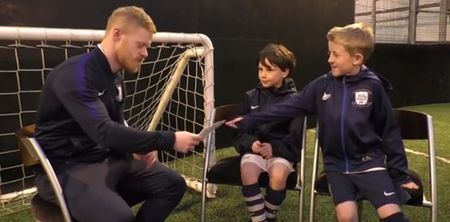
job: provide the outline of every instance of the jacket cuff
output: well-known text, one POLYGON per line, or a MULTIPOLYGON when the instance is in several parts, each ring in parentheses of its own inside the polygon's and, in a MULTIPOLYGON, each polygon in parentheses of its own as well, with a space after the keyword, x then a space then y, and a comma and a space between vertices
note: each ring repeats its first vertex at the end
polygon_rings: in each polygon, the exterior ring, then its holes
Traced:
POLYGON ((272 155, 275 157, 283 157, 282 154, 281 149, 286 149, 288 148, 284 147, 284 143, 283 145, 282 142, 278 140, 274 140, 270 141, 270 143, 272 147, 272 155))
POLYGON ((245 136, 245 139, 242 144, 242 148, 244 148, 245 149, 239 152, 241 153, 245 153, 249 152, 253 153, 252 146, 253 143, 258 140, 258 138, 252 135, 247 134, 243 136, 245 136))
POLYGON ((389 169, 389 174, 393 180, 395 184, 400 185, 407 183, 412 181, 408 174, 399 170, 395 169, 389 169))
POLYGON ((160 135, 160 139, 158 142, 158 147, 160 147, 160 149, 168 150, 172 150, 174 149, 175 141, 175 132, 169 131, 159 131, 160 135))

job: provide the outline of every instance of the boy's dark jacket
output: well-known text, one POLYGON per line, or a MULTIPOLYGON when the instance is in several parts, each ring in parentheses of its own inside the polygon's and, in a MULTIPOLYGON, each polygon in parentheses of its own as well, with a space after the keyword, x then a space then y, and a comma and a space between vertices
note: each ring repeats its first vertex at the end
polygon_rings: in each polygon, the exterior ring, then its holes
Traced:
POLYGON ((266 112, 257 113, 245 116, 239 127, 247 131, 265 122, 293 117, 308 114, 317 114, 319 129, 319 140, 323 153, 325 170, 349 173, 362 171, 376 167, 386 167, 394 181, 398 183, 405 183, 410 181, 406 172, 407 168, 407 161, 400 133, 394 118, 390 101, 386 92, 391 87, 385 79, 363 66, 359 74, 351 76, 333 77, 331 73, 323 75, 307 85, 303 90, 288 100, 272 107, 266 112))
MULTIPOLYGON (((298 162, 299 158, 303 122, 303 118, 296 118, 293 120, 291 119, 271 122, 266 124, 262 124, 258 126, 252 131, 247 133, 243 132, 239 132, 235 137, 235 149, 241 154, 252 153, 251 145, 257 140, 270 143, 272 147, 273 156, 278 157, 282 157, 291 162, 298 162)), ((246 92, 240 104, 239 111, 240 115, 266 110, 274 104, 284 101, 295 94, 297 92, 294 81, 290 78, 285 78, 282 85, 279 89, 271 88, 264 88, 260 85, 253 89, 246 92)))

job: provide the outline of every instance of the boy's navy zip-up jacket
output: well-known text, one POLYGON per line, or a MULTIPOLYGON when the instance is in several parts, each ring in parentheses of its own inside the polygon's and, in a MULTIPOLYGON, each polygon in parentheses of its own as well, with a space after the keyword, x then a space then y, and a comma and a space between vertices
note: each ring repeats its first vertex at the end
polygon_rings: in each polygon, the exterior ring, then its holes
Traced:
MULTIPOLYGON (((299 161, 302 135, 303 118, 294 118, 296 119, 281 120, 259 125, 256 129, 251 132, 240 132, 235 136, 234 143, 236 150, 242 155, 246 153, 252 153, 251 145, 257 140, 264 142, 270 143, 272 147, 272 152, 274 157, 281 157, 286 159, 291 162, 295 163, 299 161)), ((290 78, 285 78, 282 85, 279 89, 271 88, 263 88, 260 84, 255 88, 246 92, 240 104, 239 110, 239 114, 242 115, 269 109, 273 104, 281 102, 291 97, 297 92, 294 81, 290 78)))
POLYGON ((65 62, 54 69, 47 78, 40 99, 37 114, 37 125, 35 137, 45 152, 50 161, 56 165, 69 162, 75 163, 80 162, 94 162, 101 161, 111 154, 144 153, 157 149, 173 149, 175 138, 174 132, 147 132, 124 126, 123 108, 125 95, 123 83, 119 75, 112 72, 106 57, 98 47, 88 53, 70 58, 65 62))
POLYGON ((308 114, 317 114, 319 129, 319 142, 322 147, 325 171, 334 171, 348 173, 364 171, 376 167, 385 167, 395 182, 402 184, 411 181, 406 173, 407 167, 407 161, 401 136, 393 115, 392 107, 386 91, 390 87, 389 83, 363 65, 359 74, 335 78, 329 73, 322 76, 310 83, 300 92, 290 99, 282 103, 274 105, 271 109, 265 112, 253 113, 244 117, 239 127, 246 131, 266 122, 308 114))

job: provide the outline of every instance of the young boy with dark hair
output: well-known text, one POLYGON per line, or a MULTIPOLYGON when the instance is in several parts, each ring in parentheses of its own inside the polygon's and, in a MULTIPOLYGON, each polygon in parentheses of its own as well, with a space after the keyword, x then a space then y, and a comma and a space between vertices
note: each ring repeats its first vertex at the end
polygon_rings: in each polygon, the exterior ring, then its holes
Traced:
POLYGON ((329 54, 328 62, 331 68, 330 72, 321 76, 306 86, 303 90, 287 101, 275 105, 269 110, 240 117, 228 122, 227 125, 235 127, 237 122, 241 121, 240 128, 245 131, 252 129, 263 123, 290 118, 300 115, 316 114, 319 126, 319 143, 322 148, 324 167, 339 221, 358 221, 357 204, 357 195, 365 198, 373 204, 381 221, 390 222, 409 221, 401 211, 399 206, 405 199, 405 192, 401 187, 409 189, 418 189, 417 185, 411 181, 407 173, 407 161, 400 133, 394 118, 391 104, 386 91, 390 86, 387 81, 369 69, 364 64, 374 49, 374 39, 372 29, 361 23, 339 27, 334 27, 327 34, 329 54))
MULTIPOLYGON (((290 119, 275 121, 265 124, 259 126, 250 132, 239 132, 235 138, 235 146, 238 152, 242 155, 241 166, 242 192, 246 202, 248 212, 253 222, 274 221, 278 210, 286 195, 286 181, 290 172, 294 171, 294 165, 299 159, 302 122, 299 118, 294 120, 290 119), (269 179, 269 184, 266 190, 265 198, 262 196, 258 182, 258 178, 263 171, 268 173, 269 179)), ((297 91, 293 80, 288 77, 295 67, 296 61, 294 54, 281 44, 270 44, 261 50, 259 54, 258 73, 259 83, 257 87, 246 92, 240 104, 240 115, 266 110, 274 104, 285 100, 293 95, 297 91)))

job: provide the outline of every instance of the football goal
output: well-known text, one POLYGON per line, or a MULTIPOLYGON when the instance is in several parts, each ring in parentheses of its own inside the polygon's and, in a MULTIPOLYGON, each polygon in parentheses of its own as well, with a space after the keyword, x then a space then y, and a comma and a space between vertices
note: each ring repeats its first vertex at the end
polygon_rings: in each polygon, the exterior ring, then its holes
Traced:
MULTIPOLYGON (((0 195, 0 216, 21 209, 29 203, 30 196, 36 192, 33 186, 33 174, 30 169, 24 168, 21 161, 14 132, 21 127, 34 123, 38 99, 46 77, 55 66, 72 56, 87 52, 96 46, 104 36, 104 30, 65 29, 20 27, 0 27, 0 195)), ((154 35, 148 58, 144 61, 137 74, 122 72, 127 94, 124 113, 128 125, 144 130, 168 130, 177 131, 185 130, 197 133, 210 124, 209 119, 214 106, 214 90, 213 47, 209 38, 203 34, 165 33, 161 32, 154 35)), ((159 159, 182 174, 186 179, 189 186, 201 192, 201 184, 203 161, 203 144, 188 154, 169 152, 159 153, 159 159)), ((213 136, 209 139, 214 140, 213 136)))

